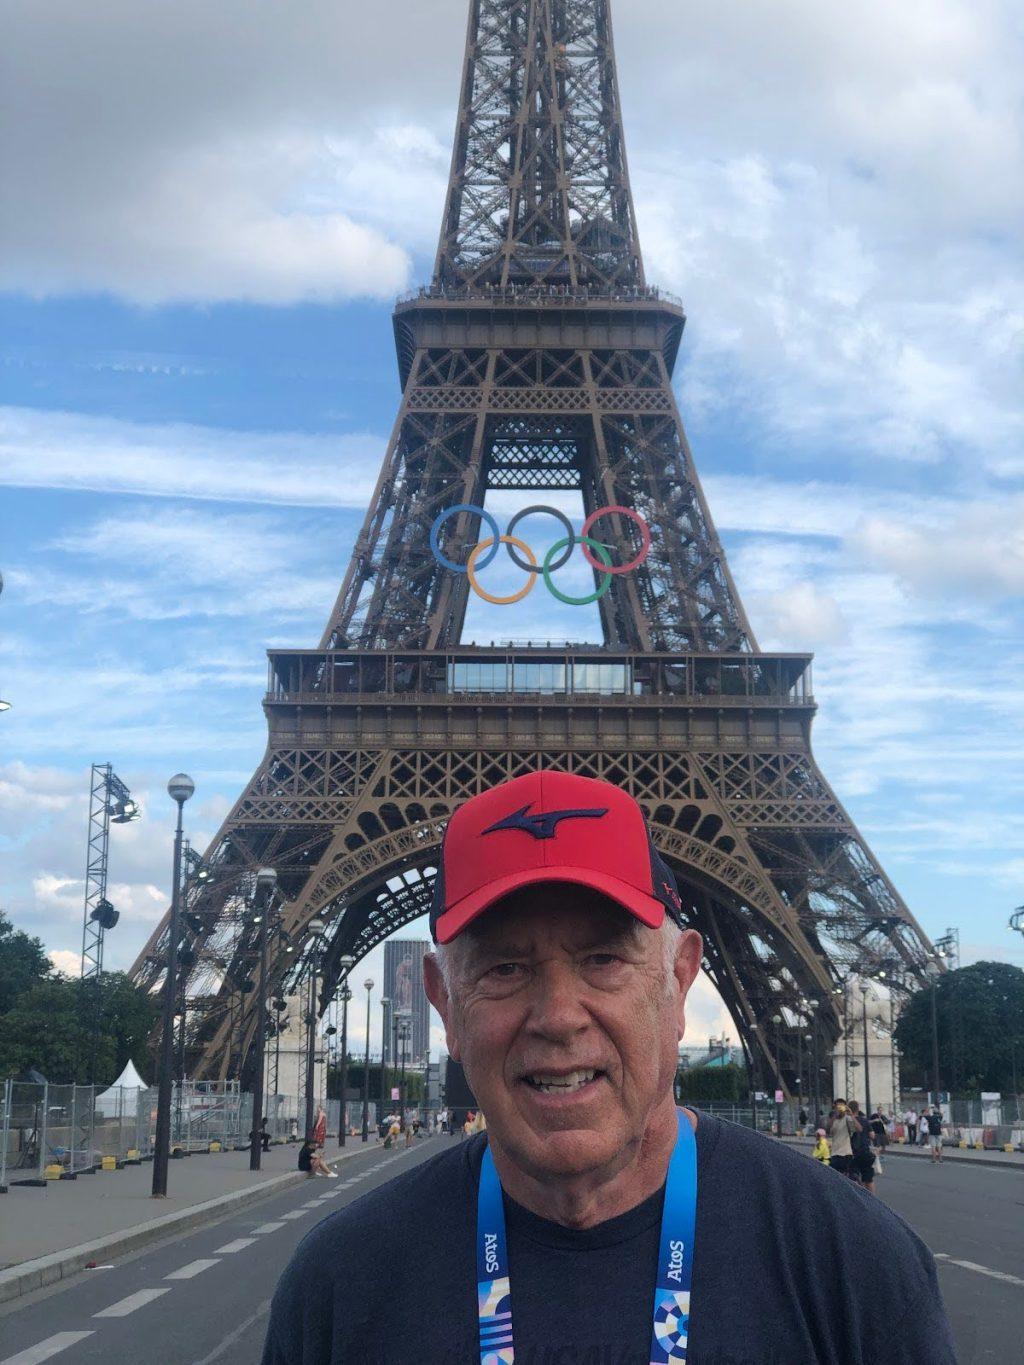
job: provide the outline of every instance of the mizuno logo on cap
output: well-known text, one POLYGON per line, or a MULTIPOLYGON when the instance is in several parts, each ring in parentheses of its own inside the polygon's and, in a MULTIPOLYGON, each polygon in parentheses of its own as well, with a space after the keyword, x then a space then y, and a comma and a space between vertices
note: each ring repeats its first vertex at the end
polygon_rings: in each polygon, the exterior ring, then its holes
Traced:
POLYGON ((531 802, 483 832, 481 836, 507 830, 520 830, 528 833, 537 840, 550 840, 555 838, 558 825, 564 821, 574 819, 597 819, 608 815, 608 809, 581 809, 551 812, 533 815, 528 814, 531 808, 531 802))

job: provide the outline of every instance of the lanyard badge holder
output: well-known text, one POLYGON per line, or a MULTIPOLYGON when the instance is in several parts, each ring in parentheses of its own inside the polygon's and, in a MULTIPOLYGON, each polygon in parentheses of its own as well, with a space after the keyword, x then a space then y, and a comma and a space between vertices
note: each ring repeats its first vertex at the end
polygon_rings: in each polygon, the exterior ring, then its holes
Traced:
MULTIPOLYGON (((696 1137, 685 1113, 679 1111, 677 1140, 669 1168, 661 1226, 650 1354, 651 1365, 685 1365, 687 1355, 696 1217, 697 1179, 696 1137)), ((514 1365, 513 1314, 505 1221, 500 1182, 488 1147, 484 1152, 478 1198, 477 1239, 478 1301, 480 1365, 514 1365)))

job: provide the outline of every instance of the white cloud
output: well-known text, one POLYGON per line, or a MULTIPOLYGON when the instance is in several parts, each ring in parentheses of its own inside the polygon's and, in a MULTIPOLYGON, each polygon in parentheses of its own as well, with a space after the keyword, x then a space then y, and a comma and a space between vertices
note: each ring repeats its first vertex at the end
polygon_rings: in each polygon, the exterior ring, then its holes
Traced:
POLYGON ((0 483, 15 486, 57 488, 229 502, 253 502, 300 506, 365 508, 376 480, 387 441, 361 432, 329 437, 295 432, 242 432, 182 423, 157 425, 65 412, 7 407, 0 409, 0 483))
POLYGON ((868 563, 891 571, 913 588, 933 595, 952 594, 959 596, 981 593, 985 597, 1024 597, 1024 497, 1015 497, 998 504, 979 503, 967 507, 944 522, 923 528, 883 516, 868 517, 858 524, 851 536, 851 545, 868 563))
POLYGON ((81 965, 81 955, 70 950, 55 950, 48 954, 54 970, 72 978, 76 978, 80 975, 81 965))

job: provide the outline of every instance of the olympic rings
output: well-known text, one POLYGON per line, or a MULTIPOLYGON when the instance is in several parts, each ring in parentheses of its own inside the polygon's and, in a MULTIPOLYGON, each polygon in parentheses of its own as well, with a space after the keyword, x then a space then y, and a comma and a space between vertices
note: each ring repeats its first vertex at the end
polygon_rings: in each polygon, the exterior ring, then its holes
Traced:
POLYGON ((514 605, 529 596, 541 575, 552 597, 566 605, 586 606, 600 601, 611 588, 612 578, 630 573, 645 564, 651 550, 652 536, 648 523, 633 509, 619 505, 600 508, 588 517, 581 534, 575 532, 568 517, 558 509, 548 506, 530 506, 512 517, 504 536, 492 515, 480 506, 462 504, 448 509, 437 516, 430 533, 430 547, 438 563, 453 572, 466 574, 475 593, 486 602, 500 606, 514 605), (618 515, 632 521, 640 531, 642 542, 640 550, 628 564, 613 567, 609 546, 593 538, 591 533, 598 520, 611 515, 618 515), (448 520, 464 514, 479 518, 492 533, 473 548, 465 565, 461 565, 448 558, 440 548, 441 532, 448 520), (554 584, 552 575, 568 563, 576 545, 580 545, 587 562, 595 572, 605 575, 605 582, 592 594, 578 599, 563 593, 554 584), (526 587, 516 594, 501 598, 485 591, 476 576, 495 561, 501 545, 505 545, 513 564, 530 576, 526 587), (555 518, 566 532, 566 536, 556 542, 547 553, 541 566, 530 547, 514 535, 515 528, 528 516, 546 514, 555 518), (527 557, 521 558, 517 550, 527 557))
POLYGON ((651 547, 651 532, 648 524, 635 510, 620 506, 613 506, 598 510, 589 517, 584 525, 580 542, 583 546, 583 554, 589 564, 596 570, 614 575, 623 575, 632 572, 646 561, 651 547), (604 567, 596 563, 590 552, 590 544, 588 539, 596 522, 606 516, 616 514, 633 521, 640 529, 643 543, 640 553, 628 564, 616 567, 604 567))
POLYGON ((532 591, 536 584, 539 573, 539 567, 532 550, 522 541, 507 535, 500 538, 502 544, 522 550, 532 561, 532 566, 529 570, 531 576, 525 588, 514 595, 502 598, 488 593, 479 584, 476 578, 476 559, 482 551, 491 547, 492 540, 480 542, 471 553, 466 569, 471 585, 478 596, 492 605, 503 606, 513 605, 525 599, 532 591))
POLYGON ((463 513, 478 516, 485 521, 492 532, 492 537, 488 544, 492 545, 492 552, 483 564, 476 566, 482 569, 488 567, 497 557, 501 535, 497 522, 485 509, 469 505, 457 505, 440 514, 434 522, 430 535, 430 545, 436 559, 444 567, 454 572, 462 574, 467 573, 468 566, 459 565, 447 558, 440 549, 440 532, 445 523, 453 517, 463 513))
POLYGON ((612 582, 611 556, 607 547, 589 537, 580 537, 578 542, 575 536, 570 540, 557 542, 550 550, 543 566, 543 574, 547 588, 553 597, 564 604, 572 606, 587 606, 599 602, 611 588, 612 582), (596 551, 605 561, 602 571, 607 575, 601 587, 591 595, 580 598, 576 598, 566 595, 556 588, 550 577, 554 567, 548 562, 566 543, 572 548, 576 542, 580 543, 596 551))
MULTIPOLYGON (((516 528, 522 520, 531 515, 538 514, 548 514, 560 522, 566 533, 567 539, 564 543, 567 547, 565 553, 558 563, 550 566, 551 573, 560 569, 569 562, 575 545, 575 533, 569 518, 556 508, 545 506, 532 506, 517 513, 509 523, 506 535, 512 537, 516 528)), ((527 572, 531 571, 530 566, 522 562, 517 556, 513 546, 509 545, 508 552, 513 564, 527 572)))

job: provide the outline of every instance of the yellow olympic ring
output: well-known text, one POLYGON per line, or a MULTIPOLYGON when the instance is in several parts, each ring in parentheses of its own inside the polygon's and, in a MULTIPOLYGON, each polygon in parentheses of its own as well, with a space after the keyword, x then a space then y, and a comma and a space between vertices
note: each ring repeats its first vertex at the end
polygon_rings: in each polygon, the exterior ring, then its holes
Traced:
POLYGON ((532 550, 527 544, 515 537, 505 535, 500 537, 500 544, 511 545, 525 554, 533 567, 531 571, 525 588, 514 595, 507 597, 499 597, 486 592, 480 585, 476 577, 477 557, 494 545, 493 537, 479 543, 470 554, 466 568, 471 586, 480 598, 489 604, 501 606, 514 605, 523 600, 532 592, 540 575, 540 567, 532 550))

